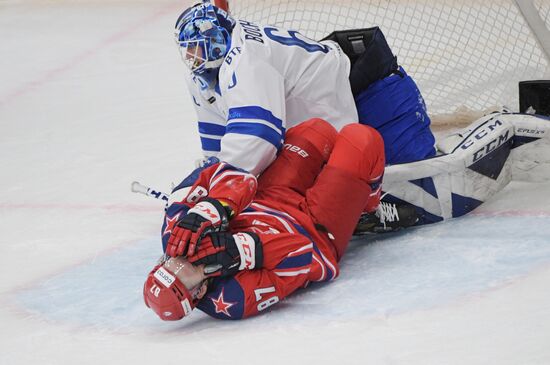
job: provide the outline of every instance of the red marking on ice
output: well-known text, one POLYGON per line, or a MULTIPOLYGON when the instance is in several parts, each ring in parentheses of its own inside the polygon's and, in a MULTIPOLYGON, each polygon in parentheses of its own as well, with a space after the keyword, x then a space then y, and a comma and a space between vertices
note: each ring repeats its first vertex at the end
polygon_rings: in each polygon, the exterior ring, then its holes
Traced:
POLYGON ((168 14, 172 14, 177 9, 183 9, 182 4, 178 2, 164 7, 144 18, 138 20, 121 31, 113 34, 93 47, 84 51, 60 66, 54 68, 44 73, 40 76, 33 80, 29 81, 9 92, 4 96, 0 98, 0 106, 29 93, 33 90, 38 88, 48 83, 81 64, 86 60, 97 54, 102 50, 128 37, 139 30, 145 25, 152 23, 163 16, 168 14))
POLYGON ((77 203, 73 204, 59 203, 0 203, 0 209, 47 209, 74 210, 92 210, 96 209, 117 212, 131 213, 136 212, 160 211, 162 208, 157 205, 151 206, 136 204, 97 204, 77 203))

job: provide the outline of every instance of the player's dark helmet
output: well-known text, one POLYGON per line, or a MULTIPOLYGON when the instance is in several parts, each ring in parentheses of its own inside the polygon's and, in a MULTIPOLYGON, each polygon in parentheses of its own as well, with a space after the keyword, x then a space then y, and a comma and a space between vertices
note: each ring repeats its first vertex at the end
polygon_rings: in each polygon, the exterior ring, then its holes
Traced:
POLYGON ((235 20, 225 11, 212 5, 208 2, 204 2, 193 6, 184 11, 179 17, 176 23, 175 30, 175 38, 184 61, 189 68, 195 75, 203 78, 212 71, 219 69, 226 55, 230 48, 231 40, 231 33, 235 25, 235 20))

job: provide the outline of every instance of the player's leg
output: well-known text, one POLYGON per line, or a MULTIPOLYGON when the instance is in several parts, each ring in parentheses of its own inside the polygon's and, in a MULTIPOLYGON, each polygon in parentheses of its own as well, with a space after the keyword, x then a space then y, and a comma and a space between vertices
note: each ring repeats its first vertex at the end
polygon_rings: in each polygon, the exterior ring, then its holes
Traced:
POLYGON ((288 130, 286 134, 283 148, 275 160, 261 175, 258 180, 258 191, 259 195, 265 193, 267 189, 278 188, 289 188, 303 196, 308 188, 312 185, 330 155, 338 133, 334 127, 327 122, 319 118, 315 118, 304 122, 288 130))
POLYGON ((306 193, 307 209, 316 222, 324 226, 334 237, 332 242, 337 251, 338 259, 343 255, 360 216, 365 208, 373 210, 377 207, 380 197, 380 186, 384 170, 384 145, 380 134, 372 128, 358 124, 352 124, 343 128, 337 138, 332 152, 326 166, 322 170, 314 184, 306 193))

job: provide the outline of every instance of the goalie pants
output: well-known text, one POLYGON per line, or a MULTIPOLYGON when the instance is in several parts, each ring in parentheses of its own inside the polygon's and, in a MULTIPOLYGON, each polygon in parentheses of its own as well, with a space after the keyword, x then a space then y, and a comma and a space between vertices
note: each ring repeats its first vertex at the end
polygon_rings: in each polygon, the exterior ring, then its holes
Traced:
POLYGON ((423 98, 413 79, 400 67, 396 73, 373 83, 365 90, 358 94, 355 98, 360 123, 373 127, 382 135, 385 145, 386 164, 390 165, 415 161, 435 156, 435 139, 430 129, 430 119, 427 113, 423 98))
POLYGON ((259 178, 257 199, 276 202, 283 211, 287 212, 301 222, 305 219, 311 220, 323 232, 326 228, 325 237, 330 237, 331 247, 338 260, 343 256, 361 213, 366 209, 371 212, 378 206, 380 198, 380 189, 384 168, 384 145, 380 134, 372 128, 359 124, 349 124, 338 133, 328 122, 321 119, 312 119, 290 129, 287 133, 284 147, 277 158, 259 178), (305 214, 297 214, 296 210, 305 214))

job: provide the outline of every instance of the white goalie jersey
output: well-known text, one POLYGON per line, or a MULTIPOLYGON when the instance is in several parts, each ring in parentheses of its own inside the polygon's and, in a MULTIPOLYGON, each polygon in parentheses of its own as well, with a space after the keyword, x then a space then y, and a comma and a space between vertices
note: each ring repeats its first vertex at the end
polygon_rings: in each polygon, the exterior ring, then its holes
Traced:
POLYGON ((302 122, 315 117, 325 119, 338 130, 348 124, 357 122, 358 118, 349 82, 350 61, 337 44, 330 41, 319 43, 306 38, 297 32, 284 30, 269 26, 262 26, 240 19, 232 32, 231 47, 219 71, 219 81, 214 90, 201 84, 201 80, 191 75, 187 81, 197 111, 199 132, 204 156, 217 156, 221 160, 258 175, 275 159, 277 152, 282 146, 286 130, 302 122))

